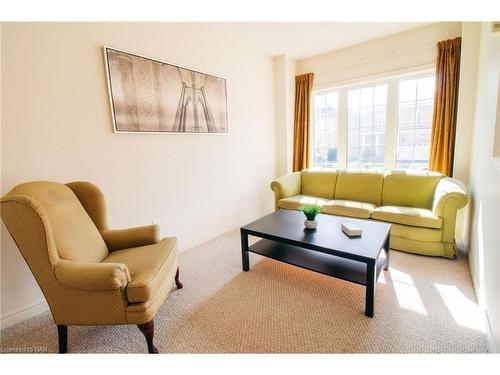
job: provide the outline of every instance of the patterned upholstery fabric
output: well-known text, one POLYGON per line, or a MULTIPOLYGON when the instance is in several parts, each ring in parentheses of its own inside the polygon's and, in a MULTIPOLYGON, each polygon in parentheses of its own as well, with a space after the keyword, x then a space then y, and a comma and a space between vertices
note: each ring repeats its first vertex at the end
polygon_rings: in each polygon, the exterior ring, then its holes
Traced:
POLYGON ((177 267, 177 254, 175 238, 166 238, 158 243, 158 227, 151 226, 115 231, 111 243, 124 249, 110 253, 94 221, 105 232, 113 232, 107 229, 104 199, 98 188, 89 183, 81 183, 64 185, 51 182, 32 182, 17 186, 1 199, 1 216, 44 293, 56 324, 65 325, 130 324, 144 324, 153 318, 170 290, 174 280, 177 267), (128 300, 128 286, 137 287, 131 295, 134 301, 128 300), (128 255, 118 260, 120 252, 128 255), (112 256, 116 258, 116 262, 109 261, 112 256), (73 193, 76 185, 78 194, 73 193), (143 247, 133 247, 138 245, 148 245, 143 247))
POLYGON ((128 269, 132 280, 126 287, 128 302, 144 302, 153 297, 156 292, 164 281, 175 259, 175 255, 176 242, 175 238, 166 238, 157 245, 144 246, 114 251, 105 258, 103 262, 114 264, 124 264, 128 269))
POLYGON ((108 252, 107 247, 103 239, 95 225, 72 190, 65 185, 51 182, 40 181, 18 185, 7 194, 7 197, 20 196, 32 198, 36 202, 40 209, 44 211, 50 224, 56 247, 59 256, 63 259, 84 262, 100 262, 106 257, 108 252))
POLYGON ((66 184, 73 192, 77 197, 99 231, 108 229, 106 205, 104 196, 98 187, 89 182, 81 181, 74 182, 71 182, 66 184))
POLYGON ((101 234, 108 247, 109 252, 110 251, 118 250, 133 247, 151 245, 159 242, 159 227, 156 225, 149 225, 140 227, 114 230, 102 230, 101 234))

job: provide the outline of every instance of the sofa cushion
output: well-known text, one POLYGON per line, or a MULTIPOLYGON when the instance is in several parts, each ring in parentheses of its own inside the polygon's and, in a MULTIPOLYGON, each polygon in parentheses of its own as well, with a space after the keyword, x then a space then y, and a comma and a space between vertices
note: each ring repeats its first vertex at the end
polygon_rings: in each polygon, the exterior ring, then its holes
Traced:
POLYGON ((361 202, 344 200, 332 200, 325 203, 322 207, 322 212, 329 214, 352 217, 357 218, 370 218, 371 212, 377 207, 370 203, 361 202))
POLYGON ((111 252, 103 261, 104 262, 125 264, 128 268, 130 274, 131 280, 127 287, 127 298, 129 302, 144 302, 152 298, 157 290, 159 290, 169 272, 175 263, 176 259, 176 239, 172 237, 165 238, 156 244, 125 249, 111 252))
POLYGON ((312 170, 303 170, 301 173, 301 193, 302 195, 318 197, 328 199, 333 199, 336 185, 338 172, 335 170, 322 169, 316 170, 310 169, 312 170))
POLYGON ((387 171, 383 181, 382 206, 399 206, 431 209, 435 190, 437 185, 443 176, 435 172, 401 170, 387 171))
POLYGON ((372 219, 395 223, 418 227, 435 228, 441 228, 442 223, 442 219, 432 214, 432 211, 424 208, 419 208, 396 206, 384 206, 374 209, 371 216, 372 219))
POLYGON ((335 191, 335 200, 347 200, 352 201, 365 202, 380 206, 382 191, 383 173, 378 171, 360 170, 344 170, 339 173, 335 191))
POLYGON ((300 210, 302 206, 309 205, 314 205, 323 206, 327 200, 312 196, 299 195, 295 195, 297 196, 282 199, 278 201, 278 207, 283 209, 296 210, 300 210))

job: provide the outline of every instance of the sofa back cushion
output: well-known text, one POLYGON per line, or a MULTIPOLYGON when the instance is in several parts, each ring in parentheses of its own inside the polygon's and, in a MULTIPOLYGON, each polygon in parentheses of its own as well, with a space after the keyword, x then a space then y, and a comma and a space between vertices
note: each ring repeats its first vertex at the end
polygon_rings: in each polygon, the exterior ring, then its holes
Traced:
POLYGON ((40 206, 50 223, 56 248, 60 258, 67 260, 86 262, 101 262, 108 254, 108 249, 103 239, 95 225, 72 190, 65 185, 57 183, 41 181, 20 184, 10 191, 7 195, 17 195, 31 197, 40 206))
POLYGON ((339 172, 335 192, 335 199, 342 200, 346 200, 371 203, 379 207, 381 203, 382 190, 383 174, 381 171, 357 170, 344 170, 339 172))
POLYGON ((382 205, 387 206, 399 206, 421 208, 431 209, 435 190, 438 183, 443 176, 435 172, 401 170, 386 171, 383 182, 382 205))
POLYGON ((306 170, 301 171, 301 194, 311 196, 332 200, 334 196, 338 173, 336 170, 330 170, 326 169, 318 170, 306 170))

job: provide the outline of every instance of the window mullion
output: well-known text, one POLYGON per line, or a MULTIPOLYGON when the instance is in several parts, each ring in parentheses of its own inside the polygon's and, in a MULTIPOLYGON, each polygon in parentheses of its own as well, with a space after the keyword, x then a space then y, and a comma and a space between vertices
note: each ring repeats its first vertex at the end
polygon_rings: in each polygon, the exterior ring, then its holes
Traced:
POLYGON ((388 82, 386 117, 385 151, 384 165, 385 169, 395 169, 396 165, 397 143, 397 128, 398 96, 397 91, 398 81, 393 79, 388 82))

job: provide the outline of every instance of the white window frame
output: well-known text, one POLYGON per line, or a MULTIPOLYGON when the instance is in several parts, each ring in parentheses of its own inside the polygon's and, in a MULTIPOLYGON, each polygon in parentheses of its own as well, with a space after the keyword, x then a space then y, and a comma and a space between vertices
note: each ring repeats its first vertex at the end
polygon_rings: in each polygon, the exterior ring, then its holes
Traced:
MULTIPOLYGON (((383 84, 387 84, 386 130, 385 139, 384 169, 396 169, 397 147, 398 99, 398 95, 399 81, 407 79, 415 79, 427 77, 435 74, 435 67, 427 65, 407 71, 393 72, 388 74, 369 77, 348 81, 334 85, 313 88, 311 97, 310 132, 310 139, 314 140, 313 96, 317 94, 325 94, 331 92, 339 92, 338 129, 338 137, 337 168, 342 169, 347 168, 347 96, 348 90, 357 89, 383 84)), ((314 164, 314 144, 311 140, 310 155, 310 159, 314 164)))

